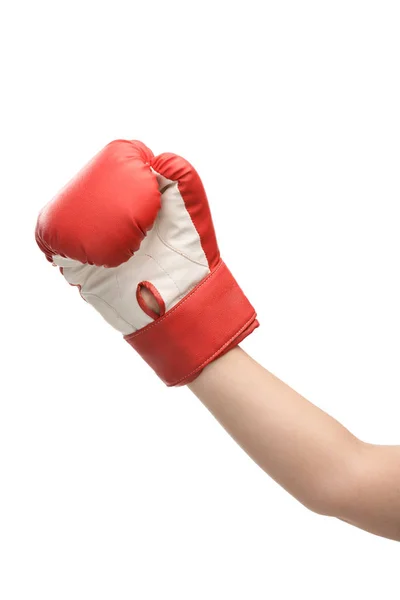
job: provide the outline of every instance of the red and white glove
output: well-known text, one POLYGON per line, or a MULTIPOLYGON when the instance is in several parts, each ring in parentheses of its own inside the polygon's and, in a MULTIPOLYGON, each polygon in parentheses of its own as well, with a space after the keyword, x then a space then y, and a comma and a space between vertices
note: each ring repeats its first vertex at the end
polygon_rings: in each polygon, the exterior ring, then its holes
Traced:
POLYGON ((50 262, 58 266, 68 282, 79 287, 81 295, 115 328, 123 334, 126 340, 147 362, 168 386, 181 385, 193 381, 205 366, 241 341, 258 326, 255 312, 220 256, 206 194, 198 174, 186 160, 168 152, 155 157, 142 142, 118 140, 107 145, 80 171, 40 213, 36 229, 36 241, 50 262), (149 308, 143 297, 143 288, 153 295, 159 307, 159 314, 149 308))

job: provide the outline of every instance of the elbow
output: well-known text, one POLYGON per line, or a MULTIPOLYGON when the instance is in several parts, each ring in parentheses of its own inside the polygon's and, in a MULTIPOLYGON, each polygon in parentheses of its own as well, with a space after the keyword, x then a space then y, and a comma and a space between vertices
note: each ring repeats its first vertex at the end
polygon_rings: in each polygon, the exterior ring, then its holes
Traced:
POLYGON ((330 469, 326 469, 313 477, 306 495, 298 499, 310 510, 321 515, 334 517, 373 534, 400 542, 400 514, 399 493, 400 489, 397 478, 393 483, 394 475, 398 474, 398 461, 394 468, 388 468, 386 456, 378 447, 358 441, 347 448, 345 455, 330 464, 330 469))
POLYGON ((342 459, 338 459, 332 467, 319 474, 315 477, 305 498, 300 500, 307 508, 316 514, 338 518, 345 521, 350 521, 359 504, 360 494, 364 477, 360 456, 362 456, 362 442, 358 441, 349 452, 342 459))
POLYGON ((316 514, 324 516, 336 517, 343 512, 342 506, 343 507, 345 500, 345 491, 340 487, 333 486, 331 483, 321 479, 321 481, 311 489, 309 489, 306 498, 299 498, 300 501, 307 509, 316 514))

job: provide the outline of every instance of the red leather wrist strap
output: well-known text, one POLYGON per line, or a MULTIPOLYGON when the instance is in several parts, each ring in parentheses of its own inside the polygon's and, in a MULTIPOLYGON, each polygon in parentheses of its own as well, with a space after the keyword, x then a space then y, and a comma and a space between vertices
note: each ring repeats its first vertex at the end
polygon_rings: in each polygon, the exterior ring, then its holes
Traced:
POLYGON ((123 337, 134 348, 168 386, 183 385, 193 380, 205 366, 229 349, 235 346, 258 326, 255 310, 245 296, 225 264, 221 261, 214 270, 185 297, 164 315, 142 329, 123 337))

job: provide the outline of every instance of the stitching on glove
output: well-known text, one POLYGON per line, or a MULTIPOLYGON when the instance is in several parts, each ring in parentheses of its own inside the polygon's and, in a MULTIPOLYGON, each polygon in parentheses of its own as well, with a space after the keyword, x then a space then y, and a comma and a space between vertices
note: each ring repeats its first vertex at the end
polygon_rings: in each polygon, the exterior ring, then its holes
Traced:
POLYGON ((120 315, 113 306, 112 306, 102 298, 95 294, 91 293, 84 293, 84 296, 82 296, 85 300, 85 298, 90 296, 91 297, 97 298, 99 300, 104 304, 110 308, 119 319, 134 329, 135 331, 127 335, 131 335, 137 331, 136 327, 131 323, 127 321, 122 317, 120 315))
POLYGON ((118 294, 121 301, 122 299, 121 291, 119 283, 118 276, 117 272, 115 272, 115 277, 118 293, 118 294))
POLYGON ((195 260, 191 258, 181 251, 175 248, 169 244, 164 240, 159 232, 159 228, 157 223, 155 226, 155 231, 158 237, 162 244, 164 244, 167 248, 180 255, 191 262, 205 268, 209 268, 209 265, 195 260))
POLYGON ((143 253, 143 255, 148 257, 153 260, 155 261, 158 266, 171 280, 174 284, 177 289, 179 295, 180 294, 182 293, 176 282, 172 277, 162 266, 154 257, 146 253, 143 253))

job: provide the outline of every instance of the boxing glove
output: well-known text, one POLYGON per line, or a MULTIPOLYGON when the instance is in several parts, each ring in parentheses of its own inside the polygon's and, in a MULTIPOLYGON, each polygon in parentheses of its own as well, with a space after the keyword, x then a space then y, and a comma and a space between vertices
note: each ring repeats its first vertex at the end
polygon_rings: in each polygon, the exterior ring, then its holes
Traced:
POLYGON ((79 288, 81 296, 103 316, 148 363, 167 385, 181 385, 192 381, 206 365, 237 344, 258 326, 255 311, 220 257, 206 194, 199 175, 185 159, 170 153, 155 156, 143 143, 136 141, 116 140, 106 146, 41 210, 36 227, 36 241, 50 262, 59 267, 66 280, 79 288), (155 311, 144 298, 151 297, 158 307, 155 311))

